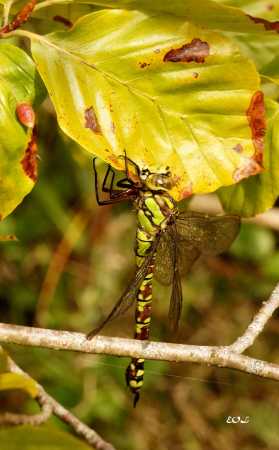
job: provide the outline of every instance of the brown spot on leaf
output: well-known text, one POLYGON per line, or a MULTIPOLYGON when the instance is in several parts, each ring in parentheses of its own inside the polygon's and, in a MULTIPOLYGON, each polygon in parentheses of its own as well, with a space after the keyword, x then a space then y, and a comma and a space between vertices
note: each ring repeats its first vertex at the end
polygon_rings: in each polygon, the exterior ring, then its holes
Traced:
POLYGON ((234 148, 233 146, 233 150, 237 152, 238 153, 242 153, 243 151, 243 146, 241 144, 237 144, 237 146, 236 144, 234 148))
POLYGON ((246 112, 248 120, 252 133, 252 138, 255 150, 253 158, 258 164, 262 165, 264 146, 264 138, 266 126, 265 110, 264 99, 264 94, 260 91, 256 91, 252 97, 249 107, 246 112))
POLYGON ((16 110, 17 117, 21 124, 22 124, 27 127, 32 128, 34 127, 35 123, 35 113, 31 105, 27 103, 21 103, 17 105, 16 110))
POLYGON ((274 5, 272 4, 267 4, 266 7, 268 11, 272 11, 274 9, 274 5))
POLYGON ((21 164, 26 175, 30 178, 36 183, 37 177, 37 137, 36 128, 34 128, 33 131, 31 139, 29 142, 24 155, 23 159, 21 160, 21 164))
POLYGON ((279 21, 277 21, 271 22, 265 19, 256 17, 249 15, 247 15, 254 23, 263 25, 266 30, 271 31, 276 31, 278 34, 279 32, 279 21))
POLYGON ((139 63, 140 68, 142 68, 142 69, 146 67, 150 66, 150 63, 142 62, 139 63))
POLYGON ((93 106, 90 107, 85 110, 84 118, 85 116, 85 128, 90 128, 94 133, 101 134, 101 130, 97 117, 93 108, 93 106))
POLYGON ((190 43, 186 44, 179 48, 170 50, 165 54, 164 58, 164 62, 183 62, 190 63, 188 62, 204 63, 205 59, 209 54, 210 50, 209 45, 206 41, 203 41, 198 38, 194 38, 190 43))
POLYGON ((234 173, 233 174, 233 179, 234 179, 236 183, 243 179, 257 174, 262 171, 262 166, 256 161, 252 158, 247 158, 245 164, 241 163, 243 164, 240 168, 236 169, 234 173))
POLYGON ((73 26, 73 23, 68 19, 64 17, 59 15, 55 15, 53 18, 53 20, 61 23, 67 27, 70 28, 73 26))
POLYGON ((195 79, 197 79, 199 77, 199 73, 197 72, 193 72, 192 74, 195 79))

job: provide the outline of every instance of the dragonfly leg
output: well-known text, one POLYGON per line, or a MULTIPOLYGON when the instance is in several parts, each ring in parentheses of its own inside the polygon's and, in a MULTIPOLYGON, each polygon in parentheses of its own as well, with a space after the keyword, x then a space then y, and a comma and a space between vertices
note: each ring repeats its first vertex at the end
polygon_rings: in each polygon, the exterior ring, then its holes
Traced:
MULTIPOLYGON (((110 193, 110 192, 112 189, 113 182, 114 176, 114 172, 111 167, 112 166, 108 165, 105 176, 103 180, 102 187, 102 192, 110 193), (112 174, 112 175, 109 187, 107 187, 107 183, 108 177, 111 172, 112 174)), ((95 178, 97 172, 95 167, 94 165, 95 178)))
POLYGON ((113 185, 115 174, 111 167, 109 166, 106 172, 104 180, 102 184, 102 192, 109 192, 109 198, 105 200, 102 200, 99 195, 98 176, 96 165, 96 158, 93 159, 94 178, 94 182, 96 198, 97 203, 101 206, 108 205, 120 202, 124 200, 128 200, 136 198, 137 193, 137 189, 132 185, 128 188, 124 190, 119 190, 113 189, 113 185), (112 175, 109 188, 106 185, 107 181, 110 171, 112 171, 112 175))
POLYGON ((140 178, 140 170, 138 165, 133 161, 129 158, 127 156, 126 151, 123 153, 125 154, 124 159, 125 157, 125 171, 127 179, 130 180, 128 164, 128 162, 133 166, 135 167, 136 171, 137 177, 140 178))

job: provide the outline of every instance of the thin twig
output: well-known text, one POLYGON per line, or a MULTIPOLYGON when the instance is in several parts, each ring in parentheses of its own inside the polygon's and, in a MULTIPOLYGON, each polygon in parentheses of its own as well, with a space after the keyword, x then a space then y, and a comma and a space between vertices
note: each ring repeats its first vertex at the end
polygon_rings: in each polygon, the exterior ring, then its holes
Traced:
MULTIPOLYGON (((80 436, 88 442, 91 446, 97 450, 115 450, 115 448, 109 443, 105 441, 92 429, 82 422, 69 411, 65 408, 45 391, 43 387, 37 382, 37 388, 39 393, 36 399, 43 409, 43 407, 47 407, 51 409, 54 414, 70 426, 72 427, 76 434, 80 436)), ((7 366, 10 371, 14 373, 24 374, 27 377, 32 379, 29 375, 22 370, 12 359, 9 355, 7 358, 7 366)))
POLYGON ((49 403, 45 403, 41 405, 41 412, 36 414, 31 415, 23 414, 18 414, 7 412, 0 415, 0 424, 3 425, 23 425, 21 424, 28 425, 40 425, 48 420, 52 413, 53 412, 52 407, 49 403))
POLYGON ((38 298, 35 314, 35 324, 40 326, 44 325, 45 316, 54 295, 55 291, 68 260, 74 247, 77 243, 89 222, 90 215, 82 211, 78 211, 73 217, 62 239, 59 243, 50 261, 50 263, 42 285, 41 291, 38 298))
MULTIPOLYGON (((35 6, 37 0, 29 0, 16 15, 14 19, 10 23, 6 23, 0 30, 0 34, 2 35, 7 34, 15 30, 25 23, 27 21, 28 21, 35 6)), ((7 13, 5 14, 9 14, 9 9, 7 13)))
POLYGON ((236 353, 243 353, 248 347, 252 346, 255 340, 263 330, 267 322, 271 317, 274 312, 279 306, 279 282, 274 289, 271 295, 267 301, 263 302, 262 306, 258 313, 255 316, 243 335, 237 339, 234 343, 229 346, 230 350, 236 353))
POLYGON ((59 350, 68 350, 94 354, 104 354, 118 356, 142 357, 146 359, 172 361, 175 362, 185 362, 206 363, 214 366, 231 368, 244 372, 275 380, 279 380, 279 366, 274 364, 232 352, 229 346, 209 346, 187 345, 157 342, 143 341, 143 342, 132 339, 128 339, 100 336, 96 336, 93 340, 88 340, 85 334, 73 332, 61 331, 28 327, 5 324, 0 324, 0 342, 12 343, 20 345, 54 349, 59 350))

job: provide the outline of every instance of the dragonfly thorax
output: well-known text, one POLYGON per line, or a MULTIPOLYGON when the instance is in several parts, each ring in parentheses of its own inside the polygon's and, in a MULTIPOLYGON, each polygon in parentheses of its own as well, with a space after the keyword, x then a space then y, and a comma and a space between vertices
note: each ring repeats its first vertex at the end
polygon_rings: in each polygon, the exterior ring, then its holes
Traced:
POLYGON ((177 215, 177 209, 176 204, 172 197, 165 191, 140 190, 138 196, 135 201, 135 206, 138 212, 138 219, 139 227, 149 234, 155 235, 161 230, 165 229, 170 222, 173 216, 177 215))

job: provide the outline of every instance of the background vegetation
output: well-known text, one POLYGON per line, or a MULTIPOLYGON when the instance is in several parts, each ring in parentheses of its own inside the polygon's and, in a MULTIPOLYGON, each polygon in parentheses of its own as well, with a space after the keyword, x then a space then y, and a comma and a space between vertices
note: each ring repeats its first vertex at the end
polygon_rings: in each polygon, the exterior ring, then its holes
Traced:
MULTIPOLYGON (((32 191, 10 216, 0 223, 0 234, 15 234, 18 241, 0 243, 0 310, 1 322, 88 332, 107 313, 133 273, 134 261, 133 248, 136 223, 131 203, 99 208, 96 204, 93 187, 92 157, 60 131, 50 101, 46 100, 38 112, 39 134, 39 181, 32 191)), ((275 450, 279 448, 278 420, 279 416, 279 395, 276 383, 229 370, 185 364, 169 364, 161 362, 146 362, 145 384, 139 406, 133 410, 130 396, 124 382, 124 371, 129 360, 10 346, 5 346, 21 367, 42 384, 54 397, 121 450, 214 450, 227 449, 259 450, 264 449, 275 450), (226 424, 228 415, 251 418, 247 424, 226 424)), ((279 241, 277 233, 255 225, 245 224, 231 250, 223 256, 207 258, 197 264, 184 282, 184 306, 180 330, 177 336, 169 336, 167 323, 168 295, 167 289, 156 284, 152 324, 152 339, 202 345, 223 345, 231 343, 245 328, 262 301, 267 298, 278 279, 279 265, 279 241)), ((269 322, 265 332, 248 353, 253 356, 275 362, 279 360, 277 314, 269 322)), ((21 391, 6 392, 0 391, 0 411, 29 412, 37 410, 35 404, 21 391)), ((103 332, 113 336, 131 337, 133 333, 133 311, 108 326, 103 332)), ((238 2, 237 7, 248 3, 248 12, 257 14, 272 20, 276 19, 276 4, 265 2, 264 8, 259 11, 260 2, 238 2), (254 12, 253 5, 257 3, 258 7, 254 12)), ((259 69, 264 66, 257 53, 260 38, 233 36, 246 49, 250 49, 259 69)), ((38 10, 36 19, 29 27, 42 32, 63 28, 63 24, 47 22, 41 18, 38 10)), ((63 6, 62 13, 71 20, 93 10, 87 5, 79 5, 77 9, 63 6)), ((270 38, 262 53, 265 64, 276 55, 274 37, 270 38)), ((279 99, 277 87, 266 80, 264 90, 275 100, 279 99)), ((52 417, 46 425, 53 431, 66 426, 52 417)), ((15 450, 5 444, 4 433, 0 430, 0 449, 15 450)), ((26 42, 14 38, 14 42, 26 49, 26 42)))

